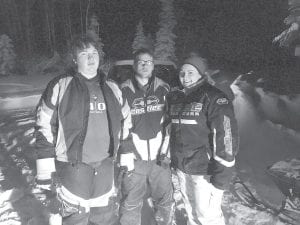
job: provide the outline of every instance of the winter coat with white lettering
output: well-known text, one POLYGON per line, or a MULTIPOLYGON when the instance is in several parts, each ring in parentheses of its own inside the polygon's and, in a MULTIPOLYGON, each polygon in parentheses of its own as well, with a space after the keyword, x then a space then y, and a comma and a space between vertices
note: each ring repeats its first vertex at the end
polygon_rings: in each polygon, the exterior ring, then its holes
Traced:
POLYGON ((172 166, 179 169, 188 174, 197 175, 211 175, 211 181, 214 186, 220 189, 227 189, 230 181, 235 163, 235 158, 238 148, 238 135, 237 124, 232 103, 223 92, 209 84, 206 80, 202 80, 199 84, 189 89, 171 91, 167 96, 167 104, 169 119, 171 126, 170 143, 172 166))
POLYGON ((121 88, 124 99, 126 99, 130 107, 131 111, 133 125, 131 131, 133 142, 136 148, 135 154, 138 159, 147 160, 155 160, 160 152, 166 152, 168 147, 169 137, 165 131, 163 126, 165 118, 165 97, 169 90, 169 85, 160 79, 154 76, 153 75, 146 87, 142 87, 134 78, 129 79, 122 84, 121 88))
MULTIPOLYGON (((67 162, 82 162, 82 149, 86 134, 90 107, 90 98, 88 88, 85 83, 85 79, 80 73, 73 73, 59 76, 50 81, 40 100, 37 109, 36 129, 35 133, 36 137, 36 151, 38 159, 55 157, 58 161, 67 162)), ((129 130, 131 126, 131 119, 130 110, 126 101, 123 101, 122 94, 118 86, 115 82, 108 80, 103 80, 100 84, 102 89, 107 109, 108 120, 110 136, 110 146, 108 150, 110 156, 116 158, 118 150, 121 152, 126 152, 134 148, 129 135, 129 130)), ((102 78, 105 75, 99 76, 102 78)))

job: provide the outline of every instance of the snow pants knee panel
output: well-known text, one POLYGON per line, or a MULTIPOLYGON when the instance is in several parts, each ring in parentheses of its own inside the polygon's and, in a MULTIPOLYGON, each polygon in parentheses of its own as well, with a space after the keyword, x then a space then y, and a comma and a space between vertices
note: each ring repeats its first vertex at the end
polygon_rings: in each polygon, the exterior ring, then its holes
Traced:
POLYGON ((124 197, 122 200, 120 214, 121 212, 121 217, 120 221, 122 225, 139 225, 141 222, 141 211, 143 204, 144 197, 147 191, 148 185, 149 183, 150 193, 154 203, 155 213, 155 217, 159 225, 162 224, 167 225, 171 223, 173 217, 173 213, 174 203, 172 196, 173 196, 173 189, 171 179, 171 174, 170 170, 161 167, 157 165, 155 161, 150 162, 146 161, 139 160, 135 162, 135 169, 133 172, 127 173, 124 177, 122 185, 122 192, 124 197))

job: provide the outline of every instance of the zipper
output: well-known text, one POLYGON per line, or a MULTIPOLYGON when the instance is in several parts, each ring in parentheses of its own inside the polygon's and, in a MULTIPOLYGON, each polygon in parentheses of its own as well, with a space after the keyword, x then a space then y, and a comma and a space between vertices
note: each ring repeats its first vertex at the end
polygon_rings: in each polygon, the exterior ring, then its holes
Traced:
MULTIPOLYGON (((86 135, 87 131, 88 121, 89 117, 90 103, 90 98, 89 94, 86 94, 90 91, 88 91, 88 87, 82 82, 80 82, 81 84, 85 90, 84 91, 85 97, 86 95, 88 100, 89 101, 85 101, 86 104, 88 102, 88 106, 84 108, 84 115, 82 127, 82 131, 80 136, 79 145, 80 143, 80 148, 77 152, 76 157, 76 162, 79 163, 79 159, 83 157, 79 157, 79 153, 79 151, 82 156, 83 149, 84 139, 86 135)), ((82 159, 80 160, 81 161, 82 159)))
POLYGON ((179 112, 178 121, 179 119, 179 125, 178 123, 179 127, 179 133, 181 141, 181 145, 180 148, 181 146, 181 151, 183 151, 183 147, 182 136, 182 128, 181 124, 182 126, 181 122, 182 116, 182 112, 183 112, 186 105, 185 101, 186 101, 184 98, 184 102, 183 102, 179 112))
MULTIPOLYGON (((148 138, 147 140, 147 144, 148 158, 148 162, 151 161, 150 148, 150 142, 148 138)), ((148 107, 147 102, 147 96, 148 95, 144 94, 144 98, 145 110, 145 120, 147 117, 147 105, 148 107)))

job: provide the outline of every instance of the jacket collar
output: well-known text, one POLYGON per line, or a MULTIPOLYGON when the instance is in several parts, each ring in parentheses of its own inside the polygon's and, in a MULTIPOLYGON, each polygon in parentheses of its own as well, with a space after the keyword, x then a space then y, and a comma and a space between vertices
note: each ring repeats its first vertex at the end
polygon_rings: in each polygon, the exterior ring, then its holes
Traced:
POLYGON ((155 78, 153 74, 149 79, 148 83, 145 85, 144 86, 139 83, 135 77, 135 75, 132 79, 132 82, 135 88, 136 88, 143 91, 143 92, 147 92, 153 84, 154 82, 154 78, 155 78))
POLYGON ((100 82, 100 84, 102 84, 106 81, 106 77, 105 74, 101 73, 103 72, 98 71, 97 75, 94 77, 90 79, 87 78, 80 73, 78 72, 73 73, 73 77, 74 76, 78 78, 83 81, 91 81, 91 82, 93 81, 100 82))
POLYGON ((184 95, 188 95, 193 92, 197 90, 207 82, 207 78, 205 77, 202 79, 201 79, 194 84, 192 86, 188 88, 184 88, 183 91, 186 94, 184 95))

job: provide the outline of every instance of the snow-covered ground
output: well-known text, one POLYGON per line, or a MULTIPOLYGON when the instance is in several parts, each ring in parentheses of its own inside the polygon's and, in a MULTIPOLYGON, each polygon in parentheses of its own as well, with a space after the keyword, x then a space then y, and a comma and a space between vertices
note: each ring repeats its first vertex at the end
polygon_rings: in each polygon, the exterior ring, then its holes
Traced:
MULTIPOLYGON (((240 132, 240 151, 237 158, 237 177, 247 185, 257 198, 261 199, 272 207, 279 208, 284 197, 267 173, 267 167, 272 165, 276 168, 282 170, 284 163, 274 164, 280 161, 293 162, 287 165, 299 165, 294 163, 300 155, 300 95, 288 96, 280 96, 273 93, 267 93, 261 88, 249 84, 246 78, 236 80, 232 88, 236 96, 234 104, 240 132)), ((47 212, 45 205, 41 203, 45 196, 37 192, 33 185, 35 170, 33 145, 34 107, 28 105, 34 105, 38 100, 28 103, 27 98, 18 95, 18 104, 1 112, 0 123, 0 225, 14 225, 18 224, 39 225, 46 224, 47 212), (20 110, 11 110, 16 108, 20 110)), ((235 183, 230 191, 226 191, 223 201, 223 209, 228 225, 277 225, 290 224, 273 215, 267 210, 263 211, 253 205, 251 200, 247 204, 241 201, 238 196, 249 198, 243 186, 235 183)), ((184 225, 183 215, 182 204, 177 207, 178 225, 184 225)), ((292 224, 300 224, 299 216, 292 224)), ((294 166, 293 170, 299 171, 299 167, 294 166)), ((280 218, 287 218, 281 214, 280 218)), ((149 220, 144 220, 146 225, 149 220)))

